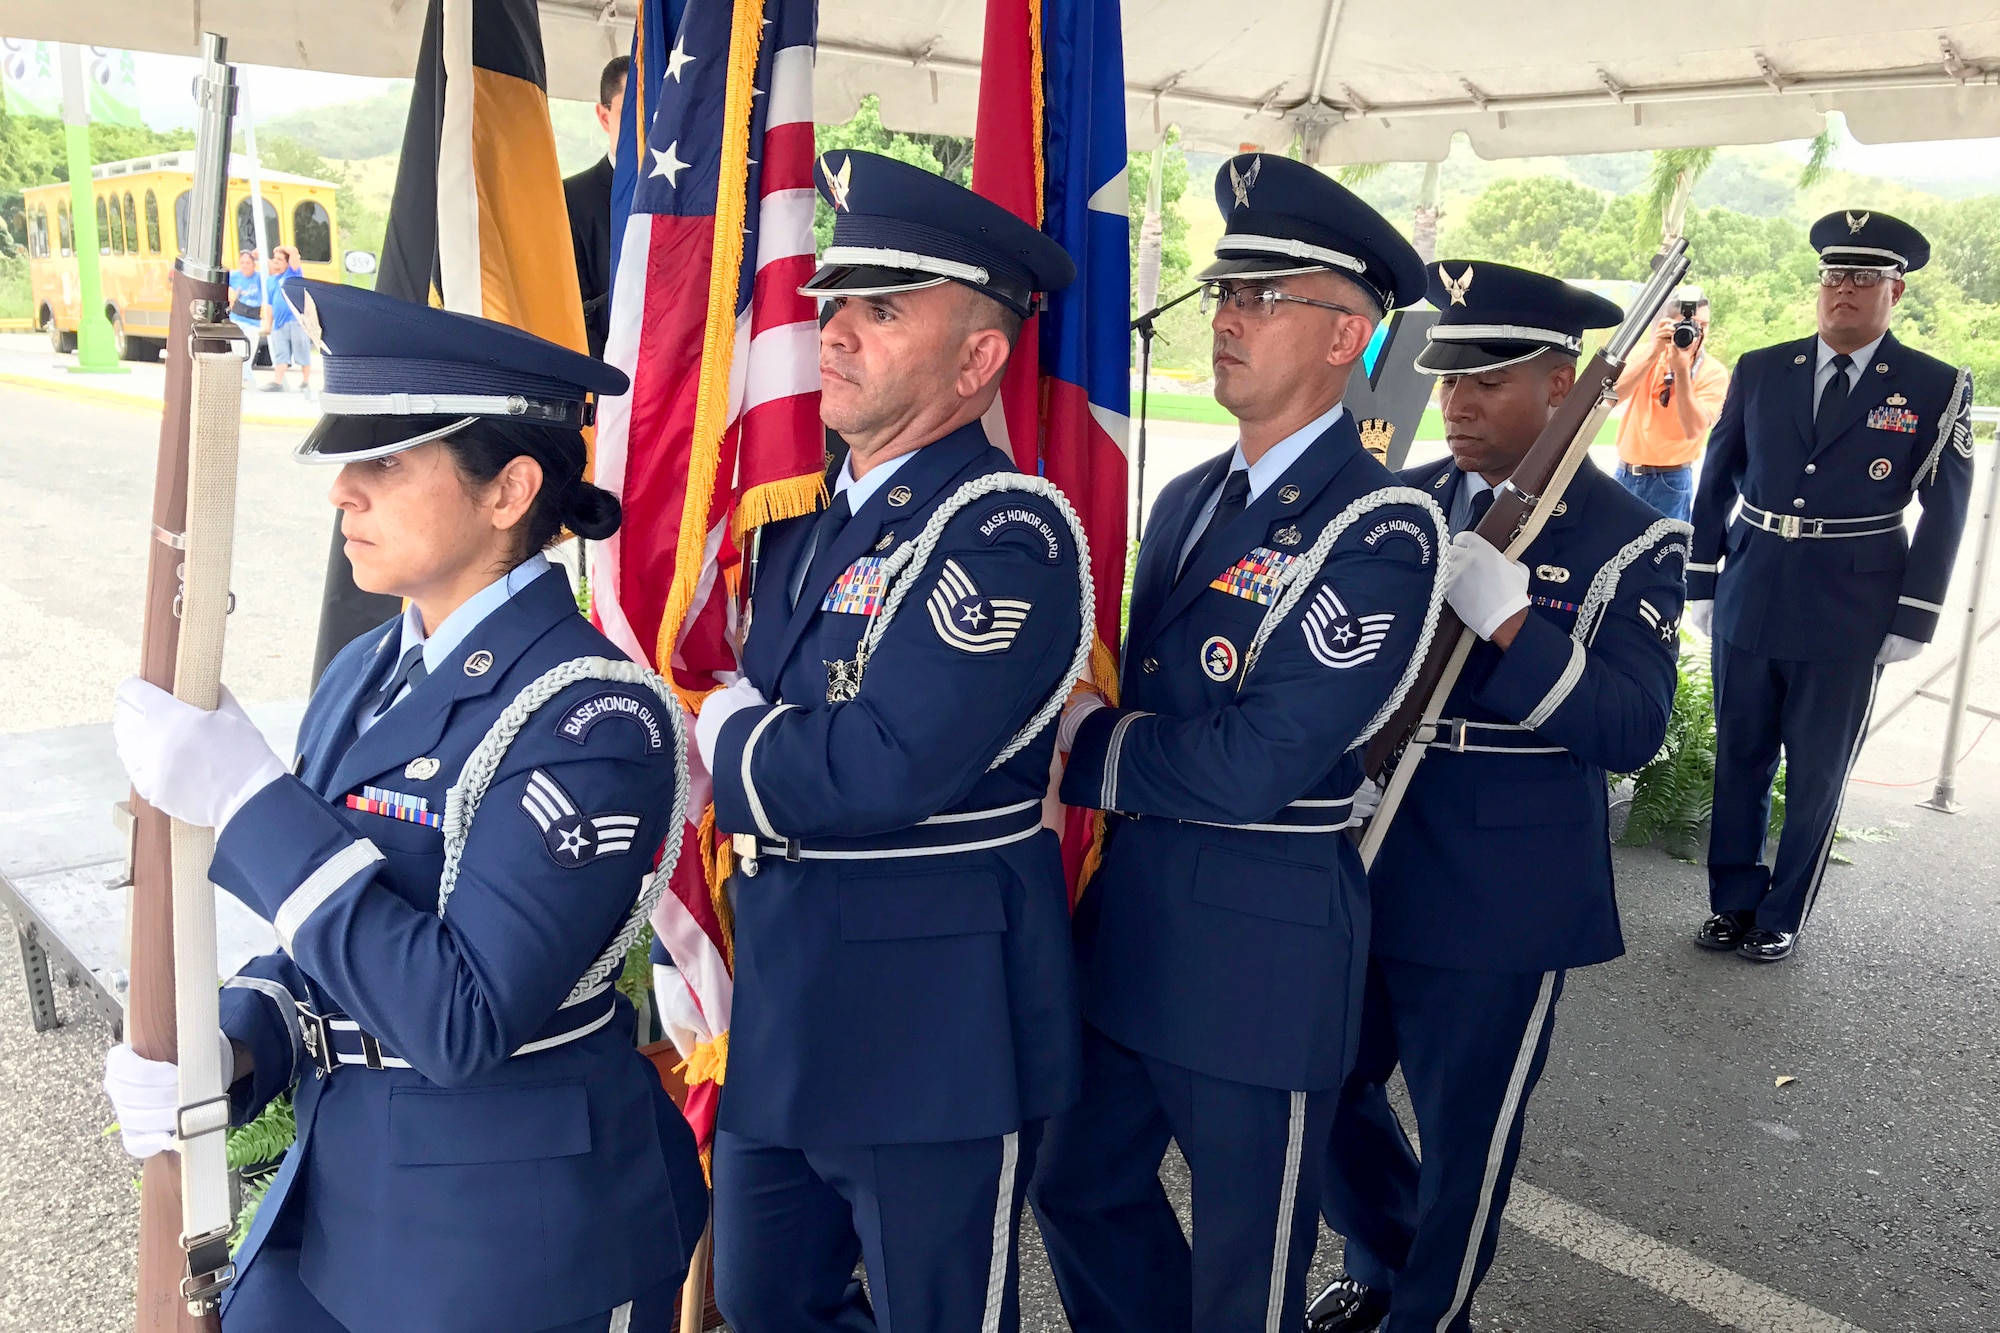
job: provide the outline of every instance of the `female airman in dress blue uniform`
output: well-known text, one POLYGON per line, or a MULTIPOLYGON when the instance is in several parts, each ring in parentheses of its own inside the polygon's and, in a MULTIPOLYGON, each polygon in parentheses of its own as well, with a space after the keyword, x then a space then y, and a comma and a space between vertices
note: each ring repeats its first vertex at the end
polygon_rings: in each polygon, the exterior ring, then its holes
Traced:
MULTIPOLYGON (((612 986, 663 844, 679 835, 686 753, 675 708, 578 613, 568 581, 540 552, 564 528, 599 539, 617 528, 617 500, 582 480, 589 395, 624 390, 620 372, 505 326, 339 286, 295 282, 292 294, 326 349, 325 417, 298 449, 302 460, 342 464, 332 489, 359 586, 408 598, 406 614, 351 643, 326 670, 301 724, 299 761, 288 772, 232 699, 205 714, 136 679, 120 689, 116 739, 139 794, 177 818, 218 829, 212 879, 274 925, 280 945, 224 984, 220 1017, 236 1063, 231 1110, 239 1124, 294 1086, 298 1135, 259 1210, 222 1313, 227 1330, 461 1330, 465 1333, 664 1329, 706 1214, 705 1190, 690 1130, 632 1044, 633 1010, 612 986)), ((115 1049, 106 1082, 128 1130, 174 1093, 174 1068, 115 1049)), ((167 1135, 127 1137, 140 1153, 168 1147, 167 1135)))

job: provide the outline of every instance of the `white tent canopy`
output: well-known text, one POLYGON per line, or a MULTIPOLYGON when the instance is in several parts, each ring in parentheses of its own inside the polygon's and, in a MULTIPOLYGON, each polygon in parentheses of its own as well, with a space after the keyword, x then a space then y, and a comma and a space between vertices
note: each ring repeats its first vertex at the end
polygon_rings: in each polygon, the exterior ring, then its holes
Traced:
MULTIPOLYGON (((1189 146, 1227 150, 1250 144, 1281 151, 1297 136, 1323 162, 1442 160, 1459 132, 1486 158, 1772 141, 1812 137, 1835 110, 1863 143, 2000 136, 2000 10, 1992 0, 1683 0, 1673 7, 1612 0, 1562 8, 1459 0, 1125 0, 1129 140, 1147 148, 1168 125, 1179 125, 1189 146)), ((204 27, 229 35, 234 60, 389 78, 411 73, 426 3, 419 0, 4 0, 0 28, 6 35, 193 55, 204 27)), ((983 0, 822 0, 816 115, 823 123, 846 120, 864 94, 879 94, 885 123, 908 131, 972 133, 984 12, 983 0)), ((603 61, 628 48, 635 0, 541 0, 552 95, 592 99, 603 61)))

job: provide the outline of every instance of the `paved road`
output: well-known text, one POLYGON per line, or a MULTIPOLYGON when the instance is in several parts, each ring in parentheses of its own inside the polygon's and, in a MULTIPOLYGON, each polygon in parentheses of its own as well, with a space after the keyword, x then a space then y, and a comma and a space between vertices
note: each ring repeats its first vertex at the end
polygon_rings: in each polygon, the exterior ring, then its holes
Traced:
MULTIPOLYGON (((1960 774, 1970 812, 1953 818, 1914 809, 1939 756, 1941 708, 1920 701, 1867 750, 1858 777, 1851 791, 1846 824, 1883 830, 1889 841, 1845 845, 1854 865, 1834 868, 1807 938, 1792 963, 1767 970, 1702 953, 1686 941, 1706 902, 1699 871, 1652 851, 1617 853, 1629 955, 1570 978, 1548 1073, 1531 1111, 1518 1191, 1477 1316, 1486 1333, 1701 1333, 1725 1327, 1764 1333, 1993 1333, 2000 1321, 2000 987, 2000 736, 1977 746, 1960 774)), ((133 409, 73 404, 43 392, 0 386, 0 491, 8 516, 0 544, 0 731, 106 720, 111 686, 134 665, 155 422, 133 409)), ((0 982, 0 1331, 129 1328, 136 1174, 104 1130, 111 1118, 96 1081, 107 1032, 71 995, 58 998, 69 1025, 48 1035, 29 1033, 10 955, 0 982)), ((290 432, 246 430, 237 591, 227 673, 246 700, 293 698, 304 692, 328 522, 324 473, 290 463, 290 432)), ((1155 482, 1227 445, 1226 432, 1154 427, 1155 482)), ((1039 1251, 1024 1255, 1025 1328, 1065 1327, 1039 1251)), ((1885 701, 1931 672, 1942 648, 1886 680, 1885 701)), ((2000 647, 1978 674, 1978 697, 2000 706, 2000 647)), ((1338 1271, 1337 1238, 1324 1237, 1314 1281, 1338 1271)), ((1165 1175, 1185 1211, 1184 1174, 1171 1159, 1165 1175)))

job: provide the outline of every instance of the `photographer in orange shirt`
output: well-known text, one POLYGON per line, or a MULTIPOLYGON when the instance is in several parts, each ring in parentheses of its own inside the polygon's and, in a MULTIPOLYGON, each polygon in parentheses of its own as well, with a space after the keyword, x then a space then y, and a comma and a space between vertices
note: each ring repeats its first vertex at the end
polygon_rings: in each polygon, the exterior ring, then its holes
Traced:
POLYGON ((1617 437, 1617 481, 1668 517, 1690 520, 1694 485, 1694 466, 1704 450, 1707 433, 1722 408, 1729 382, 1728 370, 1704 350, 1711 312, 1708 300, 1698 287, 1686 287, 1676 294, 1646 350, 1629 362, 1615 386, 1624 409, 1617 437))

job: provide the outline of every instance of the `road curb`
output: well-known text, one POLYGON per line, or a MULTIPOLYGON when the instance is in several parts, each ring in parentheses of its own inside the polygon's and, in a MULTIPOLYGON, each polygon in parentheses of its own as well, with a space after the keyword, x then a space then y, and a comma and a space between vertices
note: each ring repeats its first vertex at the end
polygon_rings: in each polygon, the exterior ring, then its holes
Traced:
MULTIPOLYGON (((23 388, 43 392, 54 396, 158 414, 163 409, 162 401, 143 395, 78 383, 63 383, 35 376, 0 372, 0 386, 23 388)), ((277 428, 309 428, 312 422, 299 418, 247 412, 240 416, 241 424, 277 428)))

